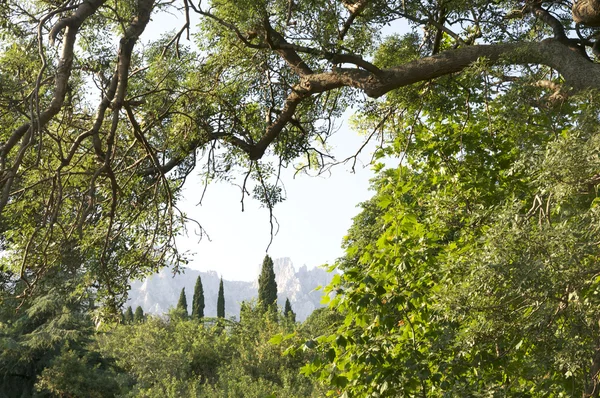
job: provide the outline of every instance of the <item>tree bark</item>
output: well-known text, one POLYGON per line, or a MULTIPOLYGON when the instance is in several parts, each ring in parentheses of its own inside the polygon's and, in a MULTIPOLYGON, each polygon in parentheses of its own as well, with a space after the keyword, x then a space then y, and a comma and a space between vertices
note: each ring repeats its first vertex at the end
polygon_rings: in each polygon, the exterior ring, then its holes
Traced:
POLYGON ((576 0, 573 5, 572 10, 573 19, 577 23, 592 27, 596 27, 600 26, 600 0, 576 0))

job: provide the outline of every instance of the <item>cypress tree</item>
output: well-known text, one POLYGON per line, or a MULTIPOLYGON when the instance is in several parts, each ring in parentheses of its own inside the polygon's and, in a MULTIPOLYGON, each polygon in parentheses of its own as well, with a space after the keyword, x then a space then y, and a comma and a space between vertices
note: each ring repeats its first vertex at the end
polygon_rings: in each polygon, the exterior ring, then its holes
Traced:
POLYGON ((192 319, 202 319, 204 316, 204 307, 205 309, 204 295, 202 283, 200 275, 198 275, 194 291, 192 306, 192 313, 191 315, 192 319))
POLYGON ((179 299, 176 309, 186 316, 188 315, 187 305, 187 301, 185 292, 185 288, 182 288, 179 299))
POLYGON ((144 320, 144 314, 143 310, 141 306, 138 306, 133 317, 133 322, 136 323, 142 323, 144 320))
POLYGON ((134 316, 133 311, 131 306, 129 306, 126 310, 124 316, 124 324, 129 324, 133 323, 134 319, 134 316))
POLYGON ((218 294, 217 305, 217 317, 222 318, 226 317, 225 316, 225 304, 224 293, 223 282, 222 277, 221 277, 218 294))
POLYGON ((265 311, 276 306, 277 294, 277 285, 275 280, 275 276, 272 259, 267 254, 263 261, 262 269, 259 278, 259 287, 258 292, 259 296, 258 298, 260 304, 265 311))
POLYGON ((291 320, 293 322, 295 322, 296 315, 292 310, 292 308, 288 298, 286 298, 286 300, 284 310, 284 317, 291 320))

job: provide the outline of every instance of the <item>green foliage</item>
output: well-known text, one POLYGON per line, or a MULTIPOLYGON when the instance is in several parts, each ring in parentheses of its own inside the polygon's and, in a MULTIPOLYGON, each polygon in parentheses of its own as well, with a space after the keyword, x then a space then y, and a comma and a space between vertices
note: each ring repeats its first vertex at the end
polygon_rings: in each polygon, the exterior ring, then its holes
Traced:
MULTIPOLYGON (((452 88, 462 80, 456 79, 443 90, 428 92, 420 105, 423 119, 402 121, 406 129, 393 131, 393 146, 402 152, 403 163, 398 169, 381 170, 374 184, 376 195, 366 203, 345 240, 346 256, 336 264, 342 272, 326 291, 336 293, 330 305, 346 317, 331 333, 304 344, 320 354, 303 370, 351 396, 433 396, 569 396, 586 394, 595 382, 598 303, 596 294, 598 214, 595 180, 600 162, 600 126, 595 116, 598 105, 593 95, 578 96, 560 108, 524 107, 515 113, 516 98, 531 94, 531 87, 515 87, 506 95, 487 99, 487 107, 471 107, 468 124, 458 123, 464 111, 454 104, 482 93, 462 93, 452 88), (574 118, 571 106, 579 110, 574 118)), ((381 103, 382 108, 395 102, 410 106, 402 96, 381 103)), ((479 79, 475 74, 464 79, 479 79)), ((369 113, 361 123, 368 123, 369 113)))
POLYGON ((309 316, 299 327, 299 331, 301 335, 311 338, 333 333, 340 325, 344 318, 342 314, 328 307, 319 308, 312 312, 309 316))
POLYGON ((182 316, 186 317, 188 316, 187 301, 185 292, 185 288, 182 288, 178 301, 176 308, 176 311, 182 314, 182 316))
POLYGON ((238 323, 222 320, 212 325, 204 318, 203 322, 193 319, 183 319, 177 316, 167 320, 151 317, 144 323, 118 327, 111 331, 100 335, 96 339, 97 349, 102 356, 113 358, 122 372, 118 385, 127 392, 127 396, 196 396, 205 398, 222 397, 264 397, 268 396, 313 397, 323 396, 324 391, 312 381, 298 372, 308 358, 302 354, 283 356, 286 346, 297 342, 299 337, 292 333, 287 332, 283 324, 254 304, 244 303, 242 320, 238 323), (283 335, 284 331, 286 336, 275 343, 273 336, 283 335))
POLYGON ((7 283, 0 292, 0 392, 6 397, 51 396, 77 396, 106 397, 113 396, 119 392, 118 384, 115 379, 117 373, 110 362, 87 350, 94 333, 94 327, 90 315, 94 309, 93 302, 93 294, 89 291, 81 292, 74 288, 78 283, 73 275, 54 274, 52 278, 46 278, 45 283, 40 285, 34 296, 25 302, 16 296, 22 287, 7 283), (16 303, 21 303, 19 310, 15 312, 16 303))
MULTIPOLYGON (((570 2, 432 1, 216 0, 206 4, 183 2, 187 25, 179 32, 139 46, 146 24, 159 9, 177 12, 178 2, 16 0, 0 2, 0 366, 3 393, 12 395, 253 396, 323 396, 305 374, 316 375, 333 396, 482 396, 553 397, 598 395, 600 385, 598 256, 600 137, 598 94, 585 87, 600 87, 598 65, 590 61, 598 39, 586 26, 577 26, 580 39, 574 40, 570 2), (90 342, 94 327, 107 330, 126 300, 129 283, 169 263, 182 264, 174 239, 187 222, 175 207, 185 180, 198 163, 207 182, 244 176, 242 200, 248 192, 270 210, 285 198, 279 178, 282 166, 322 170, 329 158, 327 141, 336 129, 335 118, 350 108, 355 109, 354 126, 381 142, 373 158, 397 157, 398 168, 388 169, 378 163, 374 198, 366 203, 345 240, 346 254, 327 292, 332 310, 319 312, 298 330, 276 311, 277 289, 271 258, 264 257, 257 305, 243 305, 240 324, 189 320, 184 290, 170 319, 136 323, 130 306, 123 316, 123 324, 90 342), (188 48, 181 41, 192 12, 201 20, 188 48), (386 26, 404 21, 410 33, 383 38, 386 26), (123 372, 116 370, 105 357, 113 357, 123 372), (283 343, 293 346, 282 357, 283 343)), ((201 319, 203 307, 194 296, 191 315, 201 319)))
POLYGON ((115 397, 123 391, 119 382, 122 378, 111 365, 105 362, 94 353, 86 353, 82 356, 76 351, 69 349, 66 344, 61 351, 41 373, 35 386, 40 395, 57 396, 101 398, 102 397, 115 397))
POLYGON ((133 322, 135 323, 139 323, 143 322, 145 318, 143 310, 141 306, 137 306, 136 310, 133 317, 133 322))
MULTIPOLYGON (((191 317, 194 319, 202 319, 204 316, 204 310, 205 306, 204 299, 204 293, 200 275, 199 277, 198 275, 194 290, 192 306, 192 312, 191 317)), ((187 304, 185 307, 187 311, 187 304)))
MULTIPOLYGON (((126 301, 129 281, 152 273, 169 263, 179 268, 187 260, 178 252, 174 241, 188 220, 176 207, 187 176, 196 168, 205 181, 241 182, 242 203, 248 193, 271 211, 285 196, 279 173, 283 167, 322 171, 334 162, 328 142, 339 125, 336 120, 349 109, 360 111, 356 121, 370 138, 382 138, 377 156, 400 153, 411 140, 395 139, 396 131, 411 131, 416 142, 423 139, 423 120, 447 146, 449 159, 457 154, 454 147, 475 136, 464 131, 468 123, 487 133, 481 149, 510 162, 510 149, 494 146, 496 123, 518 127, 531 120, 555 134, 553 125, 531 109, 545 108, 551 120, 554 106, 577 115, 566 100, 570 90, 600 86, 586 76, 600 75, 591 59, 596 36, 586 26, 577 26, 582 40, 565 40, 575 32, 569 2, 534 2, 524 7, 514 1, 482 1, 284 0, 189 2, 137 0, 93 0, 63 3, 52 0, 14 0, 0 2, 0 205, 2 240, 2 274, 22 280, 22 297, 29 297, 34 285, 54 273, 78 268, 78 289, 96 288, 97 315, 110 320, 126 301), (180 14, 181 25, 150 41, 147 36, 162 15, 180 14), (63 259, 65 249, 78 252, 80 262, 67 266, 63 259), (506 111, 503 121, 495 117, 498 110, 506 111), (438 110, 451 116, 435 119, 438 110), (491 117, 482 118, 484 108, 491 117)), ((432 142, 429 151, 442 149, 432 142)))
POLYGON ((285 307, 284 305, 284 310, 283 314, 285 319, 289 319, 292 323, 295 322, 296 316, 296 315, 293 311, 290 303, 288 298, 286 298, 285 307))
POLYGON ((320 387, 305 376, 299 373, 299 369, 306 361, 306 357, 300 353, 293 355, 283 355, 289 345, 293 345, 298 340, 298 336, 290 332, 280 314, 274 318, 272 312, 265 312, 260 303, 243 303, 241 308, 240 321, 232 330, 232 338, 235 345, 235 355, 214 389, 211 397, 222 396, 224 391, 227 397, 246 396, 244 392, 244 385, 249 386, 247 396, 258 397, 270 396, 313 397, 322 396, 323 392, 320 387))
POLYGON ((220 318, 225 318, 225 300, 224 296, 223 279, 221 278, 220 280, 218 293, 217 302, 217 317, 220 318))
POLYGON ((258 301, 264 311, 275 308, 277 300, 277 285, 275 280, 275 276, 272 259, 267 255, 266 255, 263 262, 258 282, 259 283, 258 294, 258 301))
POLYGON ((131 306, 128 306, 123 316, 123 323, 126 324, 130 324, 134 323, 134 321, 135 317, 131 306))
POLYGON ((231 350, 227 348, 227 336, 221 334, 218 328, 208 328, 201 323, 176 317, 168 321, 150 316, 145 323, 118 328, 98 337, 98 348, 103 355, 114 358, 117 365, 132 379, 130 396, 164 396, 165 391, 169 391, 168 396, 187 396, 193 391, 199 391, 202 384, 206 382, 214 382, 217 376, 216 372, 219 364, 224 363, 232 355, 231 350))

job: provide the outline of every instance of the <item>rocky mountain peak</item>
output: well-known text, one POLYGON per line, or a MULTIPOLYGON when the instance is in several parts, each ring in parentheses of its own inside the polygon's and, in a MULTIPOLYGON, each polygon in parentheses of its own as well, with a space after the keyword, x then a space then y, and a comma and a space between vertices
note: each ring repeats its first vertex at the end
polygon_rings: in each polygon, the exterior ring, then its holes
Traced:
MULTIPOLYGON (((190 269, 183 269, 183 273, 174 275, 169 269, 164 269, 158 273, 150 276, 144 280, 132 282, 127 305, 134 307, 141 306, 146 313, 163 314, 176 305, 181 289, 185 288, 190 304, 194 287, 198 274, 202 279, 206 305, 204 314, 209 317, 216 316, 216 304, 220 277, 216 271, 202 272, 190 269)), ((289 299, 298 321, 302 321, 317 308, 322 307, 321 303, 322 291, 314 290, 319 286, 328 285, 333 275, 320 268, 309 269, 304 264, 297 272, 290 258, 285 257, 274 259, 274 268, 278 290, 278 305, 283 307, 285 300, 289 299)), ((227 317, 239 317, 240 305, 242 301, 249 301, 257 298, 258 274, 254 282, 230 281, 224 279, 225 308, 227 317)))

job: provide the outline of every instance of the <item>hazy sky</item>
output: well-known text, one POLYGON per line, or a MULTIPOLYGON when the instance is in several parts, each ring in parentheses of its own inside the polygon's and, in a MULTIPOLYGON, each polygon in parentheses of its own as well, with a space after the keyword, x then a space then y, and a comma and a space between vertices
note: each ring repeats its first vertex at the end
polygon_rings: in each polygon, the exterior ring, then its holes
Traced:
MULTIPOLYGON (((279 223, 279 232, 274 238, 268 252, 273 258, 290 256, 296 268, 306 264, 309 268, 332 262, 342 254, 341 241, 352 222, 352 218, 359 212, 358 203, 369 198, 372 194, 368 191, 369 181, 373 174, 370 168, 357 165, 355 173, 351 173, 349 166, 341 165, 334 168, 330 176, 314 177, 303 175, 293 176, 293 170, 284 171, 282 179, 287 193, 287 200, 274 206, 274 214, 279 223)), ((239 188, 226 183, 217 183, 209 186, 201 207, 197 205, 203 189, 202 181, 197 177, 187 180, 180 208, 197 221, 205 228, 211 240, 204 238, 199 242, 193 224, 189 224, 188 236, 180 237, 177 242, 180 249, 194 252, 189 267, 201 270, 215 270, 230 280, 251 280, 255 278, 270 240, 269 211, 251 198, 245 199, 245 211, 241 212, 241 193, 239 188)), ((333 139, 336 156, 343 158, 360 147, 363 137, 344 127, 333 139)))
MULTIPOLYGON (((287 170, 282 177, 288 198, 274 208, 274 214, 279 223, 279 230, 267 253, 273 257, 290 257, 297 269, 304 264, 310 268, 333 262, 342 255, 341 242, 352 222, 352 218, 359 212, 358 204, 373 195, 368 190, 370 180, 373 176, 371 169, 358 164, 355 173, 350 172, 350 166, 342 165, 335 167, 330 176, 314 177, 303 175, 293 176, 293 170, 287 170)), ((210 242, 206 237, 199 241, 194 224, 189 224, 189 233, 176 239, 180 251, 189 251, 189 267, 200 270, 215 270, 228 280, 255 280, 270 239, 269 210, 260 207, 259 203, 248 197, 245 202, 245 211, 241 212, 241 193, 239 188, 226 183, 210 184, 201 206, 197 206, 203 189, 203 184, 196 171, 186 182, 184 197, 179 206, 188 216, 198 221, 211 237, 210 242)), ((344 123, 330 142, 334 149, 333 153, 337 159, 342 159, 356 152, 364 139, 344 123)), ((180 28, 184 22, 182 16, 161 14, 155 16, 142 37, 143 41, 157 39, 162 32, 180 28)), ((371 158, 368 149, 362 158, 367 161, 371 158)))

